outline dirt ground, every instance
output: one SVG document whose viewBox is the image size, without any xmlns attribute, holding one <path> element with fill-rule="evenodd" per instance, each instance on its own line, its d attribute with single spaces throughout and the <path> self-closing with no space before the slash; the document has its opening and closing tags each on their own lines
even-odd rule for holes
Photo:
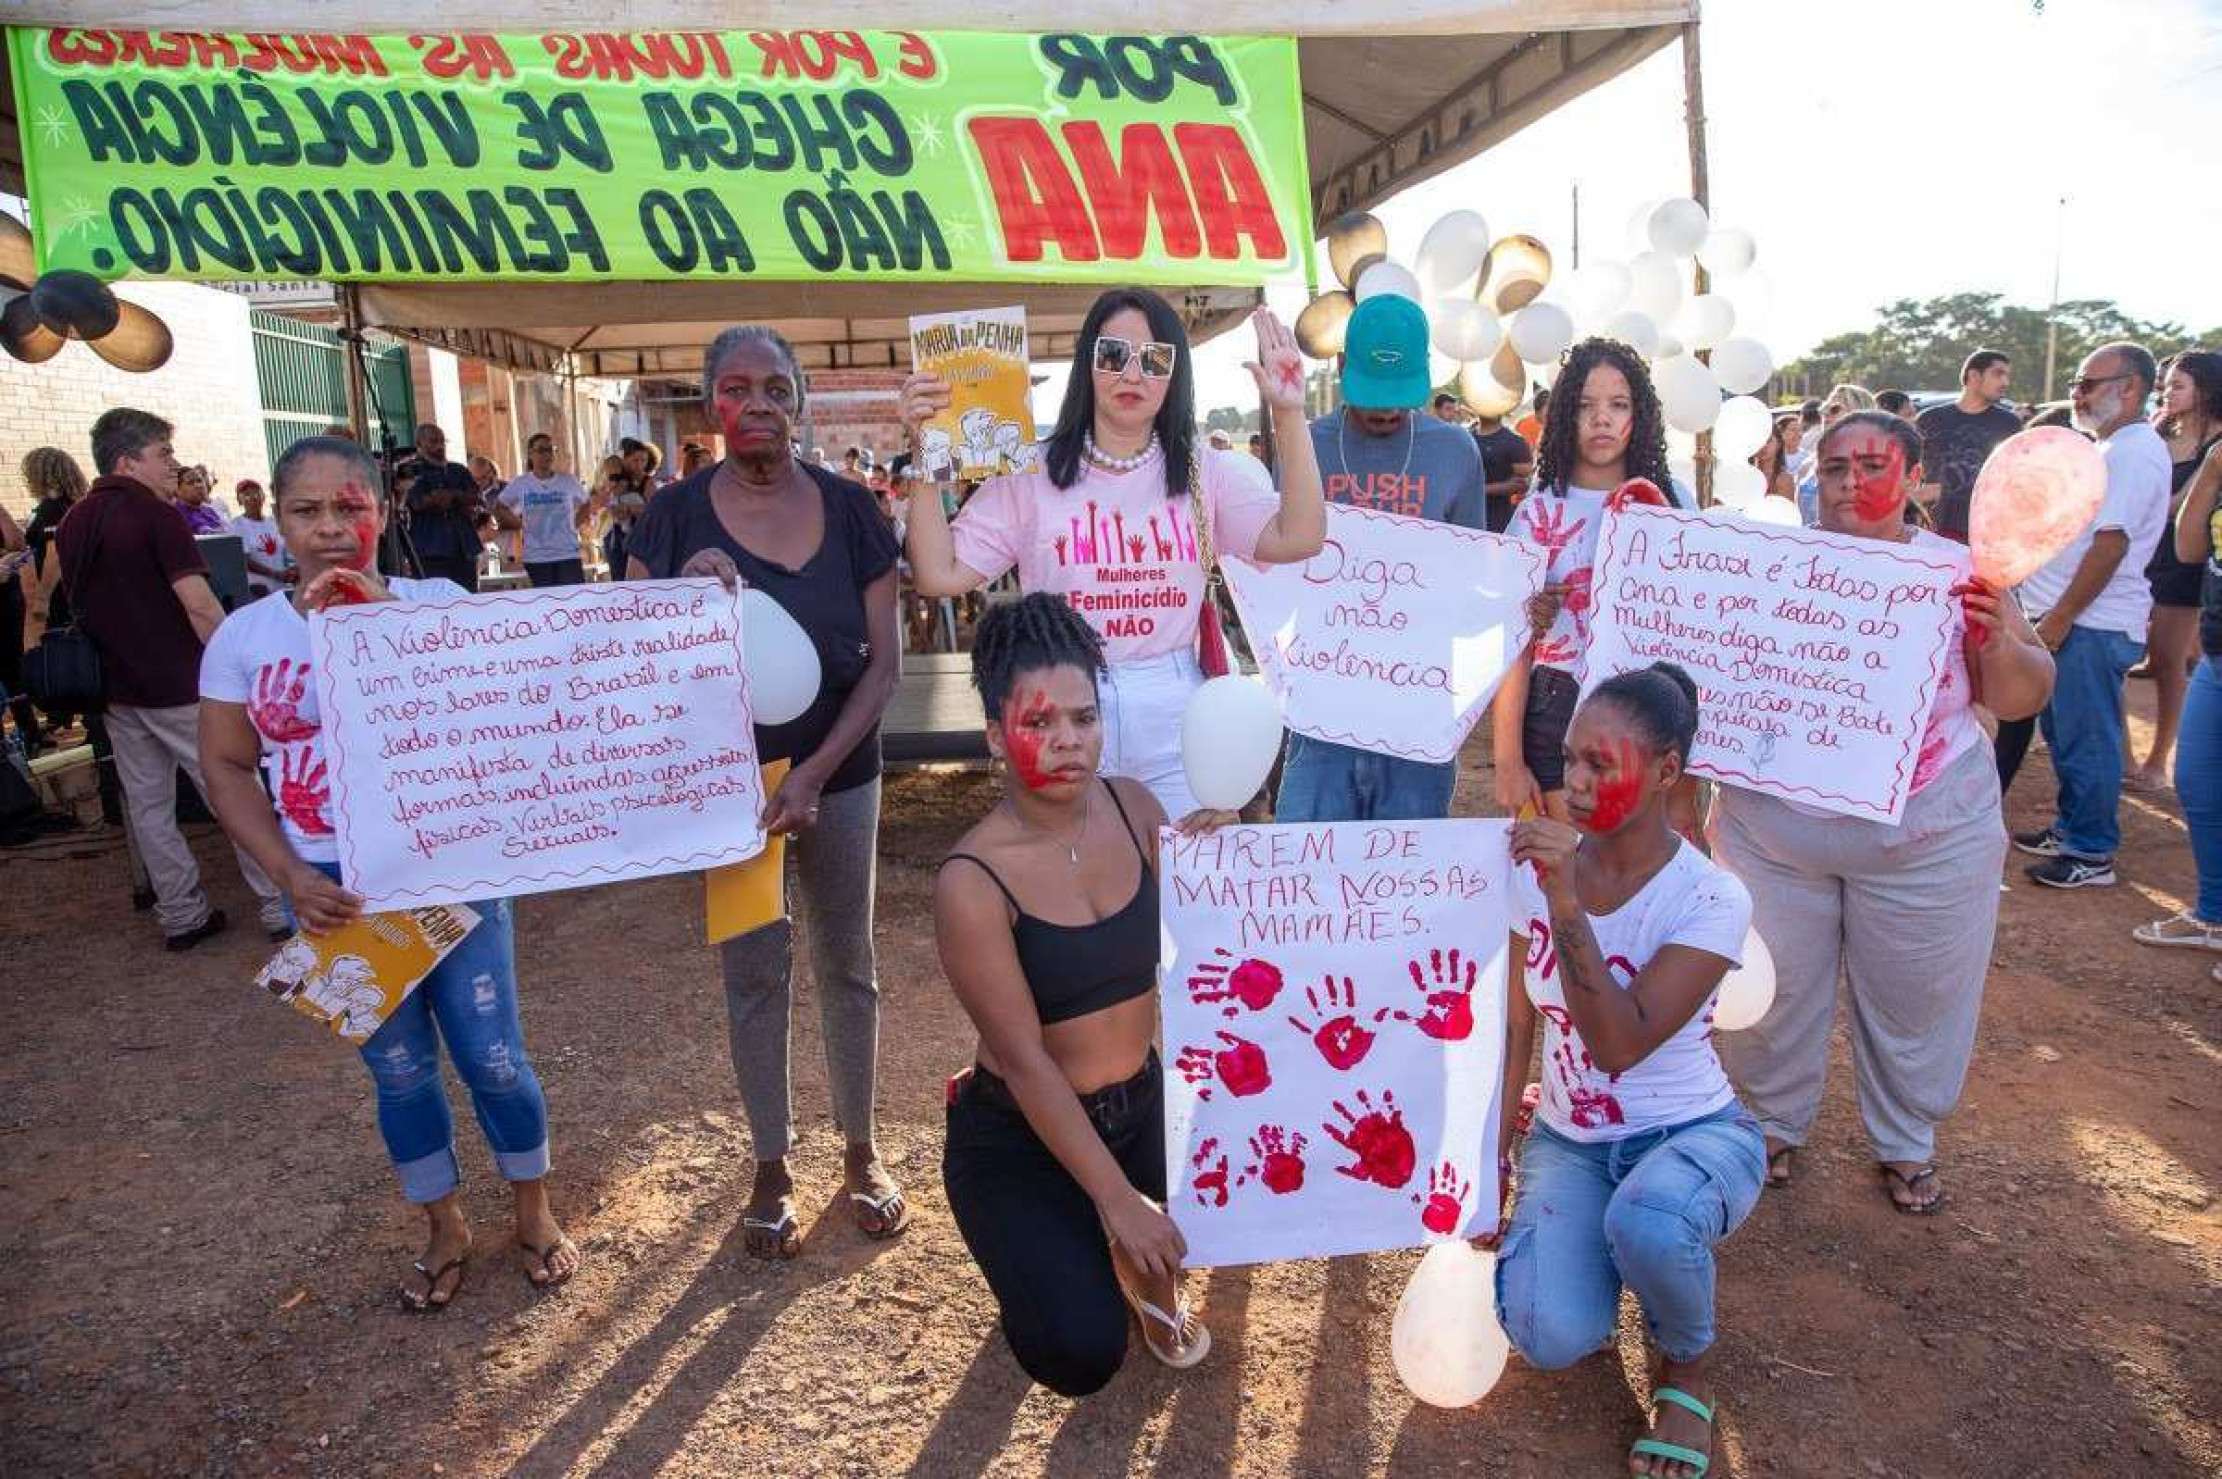
<svg viewBox="0 0 2222 1479">
<path fill-rule="evenodd" d="M 971 1042 L 934 964 L 927 903 L 932 863 L 991 796 L 984 776 L 922 773 L 891 781 L 881 850 L 882 1144 L 917 1202 L 918 1226 L 896 1245 L 867 1244 L 836 1205 L 838 1158 L 807 983 L 794 1025 L 807 1253 L 787 1267 L 749 1261 L 737 1225 L 749 1169 L 712 954 L 700 945 L 699 885 L 682 877 L 523 900 L 518 935 L 529 1041 L 552 1104 L 557 1202 L 588 1261 L 568 1290 L 536 1299 L 506 1258 L 505 1198 L 459 1093 L 455 1105 L 480 1253 L 455 1308 L 433 1320 L 400 1313 L 391 1294 L 420 1230 L 394 1193 L 375 1130 L 369 1081 L 348 1052 L 248 987 L 267 948 L 251 928 L 174 959 L 128 905 L 119 844 L 97 833 L 0 855 L 0 1062 L 0 1466 L 5 1472 L 630 1475 L 1612 1475 L 1640 1426 L 1632 1317 L 1624 1309 L 1622 1349 L 1555 1376 L 1513 1365 L 1482 1405 L 1452 1414 L 1415 1405 L 1389 1362 L 1389 1321 L 1413 1254 L 1209 1272 L 1197 1280 L 1218 1343 L 1202 1370 L 1179 1378 L 1137 1357 L 1101 1396 L 1076 1404 L 1031 1388 L 1009 1357 L 939 1192 L 940 1088 Z M 1770 1194 L 1722 1254 L 1719 1474 L 1804 1475 L 2222 1474 L 2222 993 L 2201 956 L 2135 947 L 2128 930 L 2187 901 L 2190 861 L 2172 798 L 2130 798 L 2120 888 L 2060 896 L 2011 879 L 1972 1078 L 1941 1148 L 1951 1204 L 1933 1220 L 1892 1215 L 1868 1169 L 1840 1042 L 1829 1102 L 1795 1187 Z M 216 836 L 196 840 L 220 901 L 251 921 L 249 901 Z M 2038 822 L 2051 780 L 2040 750 L 2015 790 L 2013 824 Z M 1475 746 L 1460 809 L 1485 811 L 1486 757 Z"/>
</svg>

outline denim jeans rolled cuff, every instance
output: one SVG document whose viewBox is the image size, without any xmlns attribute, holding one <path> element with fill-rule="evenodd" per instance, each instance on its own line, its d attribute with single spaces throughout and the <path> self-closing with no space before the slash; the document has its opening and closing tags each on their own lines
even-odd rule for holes
<svg viewBox="0 0 2222 1479">
<path fill-rule="evenodd" d="M 1757 1203 L 1765 1173 L 1765 1141 L 1756 1121 L 1740 1103 L 1698 1119 L 1612 1141 L 1579 1143 L 1536 1125 L 1521 1153 L 1518 1198 L 1496 1265 L 1498 1316 L 1513 1346 L 1537 1369 L 1561 1369 L 1607 1346 L 1613 1339 L 1623 1285 L 1637 1295 L 1651 1338 L 1671 1361 L 1693 1361 L 1715 1342 L 1715 1247 L 1740 1225 Z"/>
<path fill-rule="evenodd" d="M 2184 706 L 2174 768 L 2174 782 L 2187 825 L 2196 870 L 2197 890 L 2193 913 L 2203 923 L 2222 926 L 2222 655 L 2207 655 L 2195 669 Z"/>
<path fill-rule="evenodd" d="M 1277 823 L 1317 823 L 1343 821 L 1389 821 L 1441 819 L 1448 815 L 1457 775 L 1456 762 L 1435 763 L 1382 754 L 1290 732 L 1286 741 L 1286 757 L 1275 807 Z"/>
<path fill-rule="evenodd" d="M 2127 755 L 2122 720 L 2123 691 L 2127 673 L 2143 656 L 2145 644 L 2127 634 L 2074 624 L 2055 654 L 2055 686 L 2051 700 L 2040 716 L 2040 728 L 2050 751 L 2059 787 L 2055 824 L 2065 854 L 2084 861 L 2104 862 L 2112 860 L 2120 842 L 2119 804 Z"/>
</svg>

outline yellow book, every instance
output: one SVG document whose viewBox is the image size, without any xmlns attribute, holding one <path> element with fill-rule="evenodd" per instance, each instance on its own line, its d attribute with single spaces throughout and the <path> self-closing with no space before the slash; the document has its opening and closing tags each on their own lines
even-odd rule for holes
<svg viewBox="0 0 2222 1479">
<path fill-rule="evenodd" d="M 767 836 L 764 850 L 743 862 L 705 871 L 706 942 L 713 945 L 751 931 L 784 917 L 784 835 Z M 775 794 L 791 764 L 785 758 L 766 762 L 761 768 L 763 793 L 767 800 Z"/>
<path fill-rule="evenodd" d="M 977 479 L 1033 468 L 1038 457 L 1032 411 L 1024 307 L 914 316 L 909 320 L 914 369 L 945 380 L 952 389 L 952 404 L 925 425 L 919 450 L 920 469 L 930 475 Z"/>
<path fill-rule="evenodd" d="M 481 916 L 460 903 L 364 915 L 344 927 L 322 935 L 295 934 L 258 973 L 255 984 L 353 1044 L 364 1043 L 420 983 L 476 926 Z"/>
</svg>

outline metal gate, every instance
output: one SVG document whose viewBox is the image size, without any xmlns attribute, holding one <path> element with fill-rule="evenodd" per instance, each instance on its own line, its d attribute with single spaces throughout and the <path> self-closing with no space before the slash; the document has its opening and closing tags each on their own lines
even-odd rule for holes
<svg viewBox="0 0 2222 1479">
<path fill-rule="evenodd" d="M 335 331 L 260 309 L 250 311 L 257 377 L 263 409 L 266 446 L 272 466 L 294 441 L 349 422 L 342 341 Z M 406 445 L 415 435 L 414 400 L 406 344 L 374 333 L 367 338 L 363 353 L 369 400 L 369 436 L 375 450 L 388 435 L 396 445 Z"/>
</svg>

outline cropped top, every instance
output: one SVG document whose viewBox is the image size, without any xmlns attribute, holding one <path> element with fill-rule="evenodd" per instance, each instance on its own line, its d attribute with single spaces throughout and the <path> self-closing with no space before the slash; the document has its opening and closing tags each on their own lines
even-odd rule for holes
<svg viewBox="0 0 2222 1479">
<path fill-rule="evenodd" d="M 1125 905 L 1107 917 L 1086 925 L 1065 925 L 1043 920 L 1025 911 L 989 863 L 970 853 L 952 853 L 945 862 L 963 859 L 982 869 L 1001 891 L 1015 916 L 1011 931 L 1020 966 L 1044 1026 L 1082 1017 L 1143 995 L 1154 989 L 1160 945 L 1158 897 L 1147 855 L 1113 787 L 1105 786 L 1141 861 L 1135 893 Z"/>
</svg>

